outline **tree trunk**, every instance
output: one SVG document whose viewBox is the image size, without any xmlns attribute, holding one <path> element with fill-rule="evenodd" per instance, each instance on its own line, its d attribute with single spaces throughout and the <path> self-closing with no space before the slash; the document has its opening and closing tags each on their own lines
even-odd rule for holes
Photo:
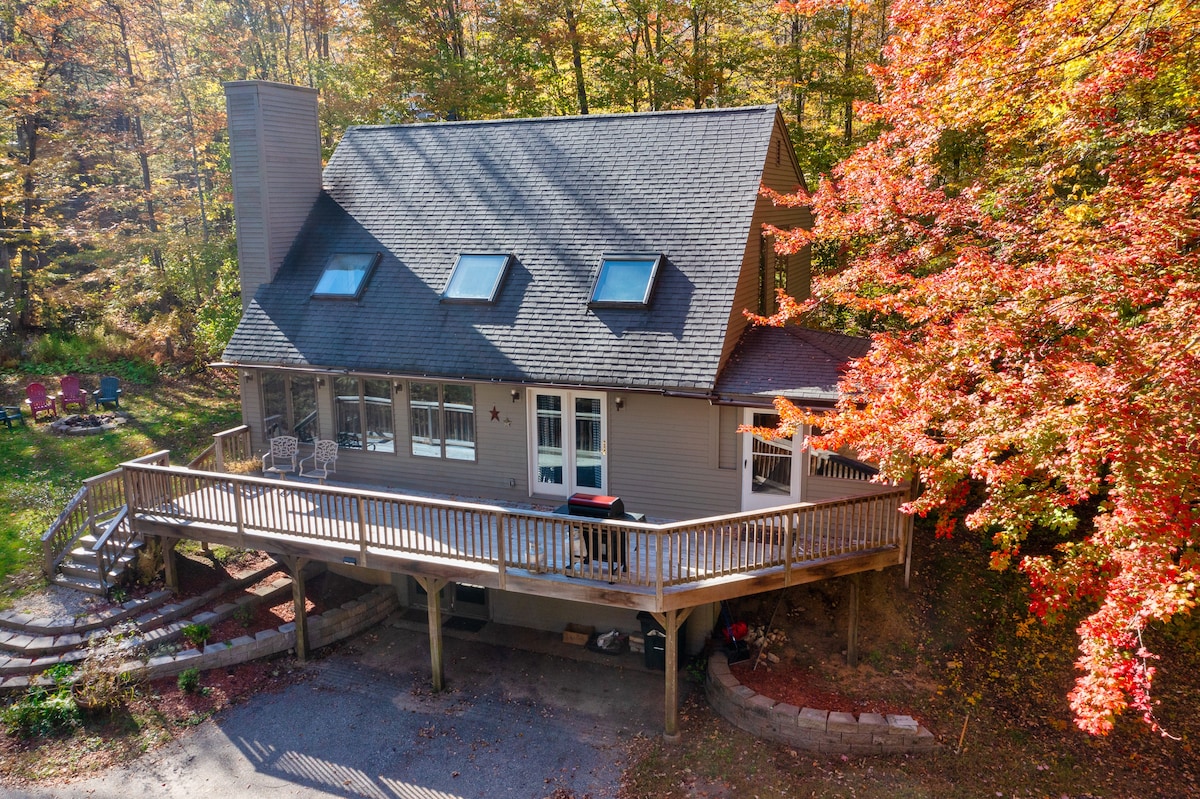
<svg viewBox="0 0 1200 799">
<path fill-rule="evenodd" d="M 565 17 L 571 45 L 573 67 L 580 114 L 585 115 L 589 114 L 582 62 L 582 49 L 577 27 L 577 23 L 570 0 L 565 3 Z"/>
</svg>

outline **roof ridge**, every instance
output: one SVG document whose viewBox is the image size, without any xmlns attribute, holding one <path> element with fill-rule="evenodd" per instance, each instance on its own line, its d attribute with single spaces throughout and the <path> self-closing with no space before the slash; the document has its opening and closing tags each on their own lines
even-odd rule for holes
<svg viewBox="0 0 1200 799">
<path fill-rule="evenodd" d="M 646 118 L 666 116 L 692 116 L 730 114 L 764 111 L 778 111 L 778 104 L 771 103 L 741 106 L 695 109 L 667 109 L 651 111 L 619 112 L 533 117 L 521 117 L 467 120 L 443 120 L 428 122 L 385 123 L 352 125 L 347 127 L 346 131 L 357 130 L 374 130 L 480 126 L 498 124 L 508 125 L 526 123 L 555 123 L 588 120 L 626 120 L 634 118 Z"/>
</svg>

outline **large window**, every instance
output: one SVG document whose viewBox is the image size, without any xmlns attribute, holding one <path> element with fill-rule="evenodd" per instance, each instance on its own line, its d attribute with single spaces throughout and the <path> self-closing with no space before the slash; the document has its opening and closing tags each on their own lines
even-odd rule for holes
<svg viewBox="0 0 1200 799">
<path fill-rule="evenodd" d="M 409 387 L 412 451 L 414 455 L 462 460 L 475 460 L 476 454 L 473 387 L 465 384 L 447 384 L 412 382 Z"/>
<path fill-rule="evenodd" d="M 341 447 L 349 449 L 363 449 L 373 452 L 395 452 L 392 398 L 392 384 L 390 380 L 347 377 L 338 377 L 335 381 L 335 407 L 338 443 Z"/>
<path fill-rule="evenodd" d="M 310 376 L 292 375 L 274 372 L 263 372 L 261 379 L 263 406 L 264 432 L 267 439 L 280 435 L 293 435 L 303 442 L 311 442 L 320 437 L 315 378 Z"/>
<path fill-rule="evenodd" d="M 331 256 L 321 277 L 313 292 L 313 297 L 357 298 L 360 294 L 368 276 L 379 258 L 378 253 L 337 253 Z"/>
<path fill-rule="evenodd" d="M 662 259 L 661 255 L 604 255 L 601 260 L 601 265 L 591 298 L 591 304 L 601 306 L 644 306 L 649 303 L 654 281 Z"/>
</svg>

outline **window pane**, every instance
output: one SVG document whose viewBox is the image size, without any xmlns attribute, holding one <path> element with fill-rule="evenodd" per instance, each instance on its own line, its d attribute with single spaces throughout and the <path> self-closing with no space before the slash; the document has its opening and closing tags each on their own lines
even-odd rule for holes
<svg viewBox="0 0 1200 799">
<path fill-rule="evenodd" d="M 464 255 L 459 256 L 443 296 L 449 299 L 492 301 L 508 260 L 508 255 Z"/>
<path fill-rule="evenodd" d="M 754 435 L 752 442 L 753 477 L 751 491 L 756 493 L 791 495 L 792 440 L 783 438 L 767 441 Z M 779 422 L 779 417 L 774 414 L 756 414 L 752 416 L 755 427 L 775 427 Z"/>
<path fill-rule="evenodd" d="M 560 485 L 563 483 L 562 401 L 560 396 L 537 394 L 536 399 L 537 456 L 537 483 Z"/>
<path fill-rule="evenodd" d="M 409 386 L 412 451 L 414 455 L 430 457 L 442 457 L 439 405 L 439 393 L 437 384 L 411 382 Z"/>
<path fill-rule="evenodd" d="M 285 377 L 277 373 L 267 372 L 260 372 L 261 379 L 264 421 L 264 434 L 267 439 L 277 436 L 289 434 L 290 430 L 286 417 Z"/>
<path fill-rule="evenodd" d="M 473 393 L 473 386 L 461 384 L 445 384 L 443 388 L 443 406 L 445 425 L 446 457 L 452 459 L 475 460 L 475 439 Z"/>
<path fill-rule="evenodd" d="M 392 407 L 392 385 L 390 380 L 368 379 L 363 381 L 364 387 L 364 397 L 366 445 L 368 450 L 378 452 L 393 452 L 395 447 L 394 442 L 394 429 Z"/>
<path fill-rule="evenodd" d="M 657 259 L 613 259 L 607 258 L 602 261 L 601 268 L 591 301 L 598 303 L 620 303 L 643 304 L 647 301 L 651 280 L 654 274 Z"/>
<path fill-rule="evenodd" d="M 375 259 L 375 254 L 356 253 L 352 254 L 340 253 L 331 257 L 313 293 L 314 295 L 345 296 L 353 297 L 357 295 L 367 274 Z"/>
<path fill-rule="evenodd" d="M 576 486 L 583 488 L 599 489 L 601 485 L 602 470 L 601 451 L 602 440 L 601 431 L 601 400 L 597 398 L 575 398 L 575 419 L 576 441 L 575 461 L 576 465 Z"/>
<path fill-rule="evenodd" d="M 315 378 L 293 377 L 291 381 L 293 423 L 292 428 L 297 438 L 303 442 L 311 442 L 320 437 L 320 433 L 317 408 L 316 382 Z"/>
<path fill-rule="evenodd" d="M 347 448 L 361 448 L 361 426 L 359 395 L 359 379 L 350 377 L 337 377 L 335 381 L 335 414 L 337 429 L 337 439 L 340 446 Z"/>
</svg>

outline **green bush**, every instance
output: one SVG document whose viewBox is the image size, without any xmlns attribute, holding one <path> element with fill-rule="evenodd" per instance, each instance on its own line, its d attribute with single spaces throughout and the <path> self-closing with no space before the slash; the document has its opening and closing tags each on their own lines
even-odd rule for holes
<svg viewBox="0 0 1200 799">
<path fill-rule="evenodd" d="M 80 719 L 80 713 L 69 688 L 62 687 L 52 693 L 41 687 L 35 687 L 28 692 L 25 697 L 0 711 L 0 716 L 8 733 L 24 738 L 37 737 L 48 737 L 78 726 Z"/>
<path fill-rule="evenodd" d="M 208 624 L 198 623 L 192 623 L 183 627 L 181 633 L 184 638 L 195 647 L 199 648 L 204 646 L 211 634 L 211 629 Z"/>
<path fill-rule="evenodd" d="M 194 668 L 189 668 L 179 674 L 177 680 L 177 686 L 183 693 L 190 694 L 197 693 L 200 689 L 200 673 L 198 669 Z"/>
</svg>

